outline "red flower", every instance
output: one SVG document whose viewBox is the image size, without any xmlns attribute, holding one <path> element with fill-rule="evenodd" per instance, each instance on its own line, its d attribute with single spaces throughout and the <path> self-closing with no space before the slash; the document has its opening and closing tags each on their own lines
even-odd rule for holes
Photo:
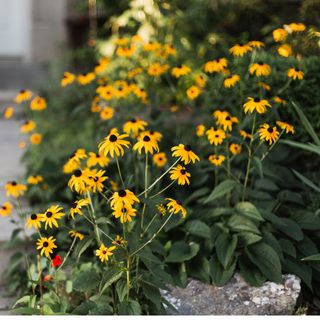
<svg viewBox="0 0 320 320">
<path fill-rule="evenodd" d="M 62 263 L 62 259 L 60 255 L 56 255 L 52 260 L 52 266 L 55 267 L 59 267 Z"/>
</svg>

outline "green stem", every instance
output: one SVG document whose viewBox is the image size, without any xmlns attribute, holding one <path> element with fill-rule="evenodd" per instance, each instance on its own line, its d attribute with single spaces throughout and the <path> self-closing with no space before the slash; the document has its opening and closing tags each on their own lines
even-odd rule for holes
<svg viewBox="0 0 320 320">
<path fill-rule="evenodd" d="M 169 216 L 158 230 L 150 239 L 139 248 L 132 253 L 130 254 L 130 258 L 131 257 L 138 253 L 139 252 L 146 246 L 153 241 L 156 237 L 162 230 L 168 222 L 172 216 L 173 214 L 172 212 Z"/>
<path fill-rule="evenodd" d="M 120 178 L 120 179 L 122 183 L 123 188 L 125 189 L 125 186 L 121 171 L 119 161 L 117 155 L 116 158 L 116 162 Z"/>
<path fill-rule="evenodd" d="M 99 231 L 97 228 L 95 212 L 92 202 L 91 196 L 89 191 L 87 191 L 87 195 L 90 202 L 91 214 L 91 218 L 93 221 L 94 231 L 96 235 L 97 242 L 100 243 L 101 243 Z"/>
<path fill-rule="evenodd" d="M 252 148 L 254 137 L 254 133 L 256 121 L 256 112 L 254 115 L 252 127 L 251 133 L 251 137 L 249 146 L 248 155 L 248 160 L 247 165 L 246 172 L 243 189 L 242 200 L 243 201 L 244 201 L 246 193 L 247 184 L 248 182 L 250 169 L 251 165 L 252 155 Z"/>
<path fill-rule="evenodd" d="M 152 189 L 166 174 L 179 162 L 181 158 L 180 158 L 170 166 L 163 174 L 159 177 L 145 190 L 138 195 L 138 197 L 139 197 Z"/>
<path fill-rule="evenodd" d="M 126 276 L 127 294 L 127 300 L 129 300 L 130 290 L 130 255 L 128 255 L 127 260 Z"/>
<path fill-rule="evenodd" d="M 145 187 L 144 185 L 145 190 L 146 190 L 144 194 L 145 198 L 146 199 L 147 199 L 148 193 L 148 154 L 146 154 L 145 169 Z M 144 222 L 144 218 L 146 207 L 146 202 L 144 202 L 143 207 L 141 218 L 141 231 L 143 228 Z"/>
<path fill-rule="evenodd" d="M 57 273 L 63 266 L 67 260 L 74 246 L 76 241 L 76 237 L 75 237 L 69 249 L 69 250 L 66 255 L 62 263 L 56 270 Z"/>
<path fill-rule="evenodd" d="M 150 199 L 151 199 L 161 194 L 162 193 L 170 187 L 176 182 L 174 181 L 171 182 L 171 183 L 157 193 L 151 196 L 150 195 Z"/>
</svg>

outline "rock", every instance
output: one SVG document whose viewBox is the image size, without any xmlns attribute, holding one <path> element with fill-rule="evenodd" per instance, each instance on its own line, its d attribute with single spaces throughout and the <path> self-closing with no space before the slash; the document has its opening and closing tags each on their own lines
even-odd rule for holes
<svg viewBox="0 0 320 320">
<path fill-rule="evenodd" d="M 283 284 L 278 284 L 271 282 L 266 282 L 260 287 L 253 287 L 249 285 L 243 280 L 239 274 L 235 274 L 228 284 L 222 287 L 206 284 L 196 280 L 190 279 L 186 288 L 171 287 L 169 291 L 163 291 L 162 294 L 178 311 L 168 310 L 168 314 L 195 315 L 288 315 L 292 314 L 300 291 L 300 279 L 293 275 L 283 275 Z"/>
</svg>

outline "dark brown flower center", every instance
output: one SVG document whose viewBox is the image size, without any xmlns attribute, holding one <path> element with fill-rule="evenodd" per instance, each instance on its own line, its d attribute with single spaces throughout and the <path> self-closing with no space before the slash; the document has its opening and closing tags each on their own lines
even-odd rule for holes
<svg viewBox="0 0 320 320">
<path fill-rule="evenodd" d="M 137 121 L 137 120 L 133 118 L 132 120 L 131 118 L 131 123 L 136 123 Z"/>
<path fill-rule="evenodd" d="M 180 200 L 176 200 L 176 203 L 181 206 L 182 206 L 182 202 Z"/>
<path fill-rule="evenodd" d="M 53 214 L 51 213 L 53 212 L 48 211 L 46 214 L 47 219 L 48 218 L 51 218 Z"/>
<path fill-rule="evenodd" d="M 260 98 L 256 97 L 254 98 L 254 102 L 260 102 Z"/>
<path fill-rule="evenodd" d="M 270 133 L 273 133 L 273 129 L 270 127 L 266 130 Z"/>
<path fill-rule="evenodd" d="M 301 71 L 299 70 L 301 69 L 295 68 L 293 69 L 297 72 Z"/>
<path fill-rule="evenodd" d="M 25 121 L 25 123 L 23 124 L 27 125 L 31 122 L 29 121 Z"/>
<path fill-rule="evenodd" d="M 225 120 L 230 121 L 231 120 L 230 116 L 227 116 L 225 119 Z"/>
<path fill-rule="evenodd" d="M 185 151 L 191 151 L 191 146 L 189 145 L 185 145 L 184 147 Z"/>
<path fill-rule="evenodd" d="M 37 218 L 37 214 L 32 214 L 30 218 L 32 219 L 30 220 L 36 220 Z"/>
<path fill-rule="evenodd" d="M 78 203 L 77 202 L 76 200 L 72 205 L 72 208 L 75 209 L 76 208 Z"/>
<path fill-rule="evenodd" d="M 110 142 L 114 142 L 117 141 L 117 136 L 113 134 L 111 136 L 110 134 L 109 140 Z"/>
<path fill-rule="evenodd" d="M 2 210 L 7 210 L 7 206 L 3 205 L 5 206 L 2 206 Z"/>
<path fill-rule="evenodd" d="M 260 61 L 259 63 L 258 61 L 258 65 L 262 66 L 264 63 Z"/>
<path fill-rule="evenodd" d="M 183 176 L 184 175 L 186 174 L 186 170 L 185 169 L 181 169 L 180 172 Z"/>
<path fill-rule="evenodd" d="M 219 134 L 215 134 L 215 138 L 219 138 Z"/>
<path fill-rule="evenodd" d="M 17 184 L 17 182 L 16 181 L 12 181 L 11 184 L 12 186 L 16 186 Z"/>
<path fill-rule="evenodd" d="M 50 244 L 46 241 L 44 242 L 43 243 L 43 247 L 48 247 L 49 245 Z"/>
<path fill-rule="evenodd" d="M 78 169 L 74 171 L 75 178 L 76 177 L 80 177 L 82 175 L 82 171 Z"/>
<path fill-rule="evenodd" d="M 145 137 L 144 135 L 143 141 L 145 142 L 149 142 L 151 140 L 149 136 L 147 134 Z"/>
<path fill-rule="evenodd" d="M 125 190 L 120 190 L 118 193 L 119 196 L 121 197 L 125 197 L 127 193 L 126 192 Z"/>
<path fill-rule="evenodd" d="M 20 92 L 22 94 L 26 92 L 26 90 L 25 89 L 21 89 Z"/>
<path fill-rule="evenodd" d="M 108 252 L 105 250 L 103 250 L 102 253 L 105 254 Z"/>
<path fill-rule="evenodd" d="M 158 160 L 161 161 L 164 159 L 161 157 L 159 157 Z"/>
</svg>

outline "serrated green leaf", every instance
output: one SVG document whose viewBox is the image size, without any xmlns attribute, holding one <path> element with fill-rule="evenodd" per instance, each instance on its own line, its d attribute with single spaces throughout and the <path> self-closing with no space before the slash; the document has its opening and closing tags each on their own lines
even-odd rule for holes
<svg viewBox="0 0 320 320">
<path fill-rule="evenodd" d="M 166 257 L 166 262 L 182 262 L 187 261 L 194 257 L 198 253 L 199 249 L 199 245 L 194 243 L 189 244 L 185 242 L 181 241 L 179 242 L 175 242 L 172 246 L 170 250 L 170 252 L 167 258 Z"/>
<path fill-rule="evenodd" d="M 264 221 L 264 220 L 257 208 L 251 203 L 249 202 L 239 202 L 235 207 L 236 211 L 242 215 L 250 219 L 258 221 Z"/>
<path fill-rule="evenodd" d="M 109 287 L 115 282 L 120 279 L 123 273 L 123 270 L 119 269 L 110 268 L 103 274 L 103 278 L 100 285 L 100 296 L 103 294 L 105 290 Z"/>
<path fill-rule="evenodd" d="M 127 301 L 124 301 L 120 303 L 119 308 L 119 314 L 122 315 L 140 315 L 142 312 L 140 304 L 136 301 L 131 300 Z"/>
<path fill-rule="evenodd" d="M 199 220 L 192 220 L 187 223 L 186 226 L 187 231 L 192 235 L 194 235 L 203 238 L 210 239 L 211 235 L 211 231 L 209 226 L 208 226 L 203 222 Z"/>
<path fill-rule="evenodd" d="M 73 282 L 73 286 L 74 290 L 79 291 L 86 292 L 84 291 L 89 291 L 96 288 L 99 284 L 100 280 L 100 276 L 98 274 L 94 269 L 92 269 L 79 273 L 76 277 Z"/>
<path fill-rule="evenodd" d="M 201 202 L 204 203 L 204 204 L 212 202 L 217 199 L 232 191 L 236 185 L 236 182 L 233 180 L 227 179 L 222 182 L 217 186 L 215 188 L 212 192 L 206 199 Z"/>
<path fill-rule="evenodd" d="M 232 261 L 234 260 L 234 252 L 237 246 L 238 239 L 236 235 L 230 235 L 225 233 L 221 233 L 218 237 L 215 242 L 216 252 L 217 252 L 217 256 L 224 269 L 228 269 L 227 268 L 231 262 Z"/>
<path fill-rule="evenodd" d="M 233 231 L 240 232 L 251 232 L 259 235 L 261 233 L 260 232 L 256 225 L 250 220 L 238 214 L 234 214 L 234 215 L 230 217 L 227 221 L 227 226 L 233 230 Z"/>
<path fill-rule="evenodd" d="M 209 260 L 210 268 L 210 275 L 212 280 L 214 284 L 218 286 L 222 286 L 226 284 L 230 279 L 233 275 L 235 270 L 237 260 L 235 259 L 228 269 L 224 269 L 222 265 L 221 265 L 216 257 L 211 257 L 210 262 Z"/>
</svg>

